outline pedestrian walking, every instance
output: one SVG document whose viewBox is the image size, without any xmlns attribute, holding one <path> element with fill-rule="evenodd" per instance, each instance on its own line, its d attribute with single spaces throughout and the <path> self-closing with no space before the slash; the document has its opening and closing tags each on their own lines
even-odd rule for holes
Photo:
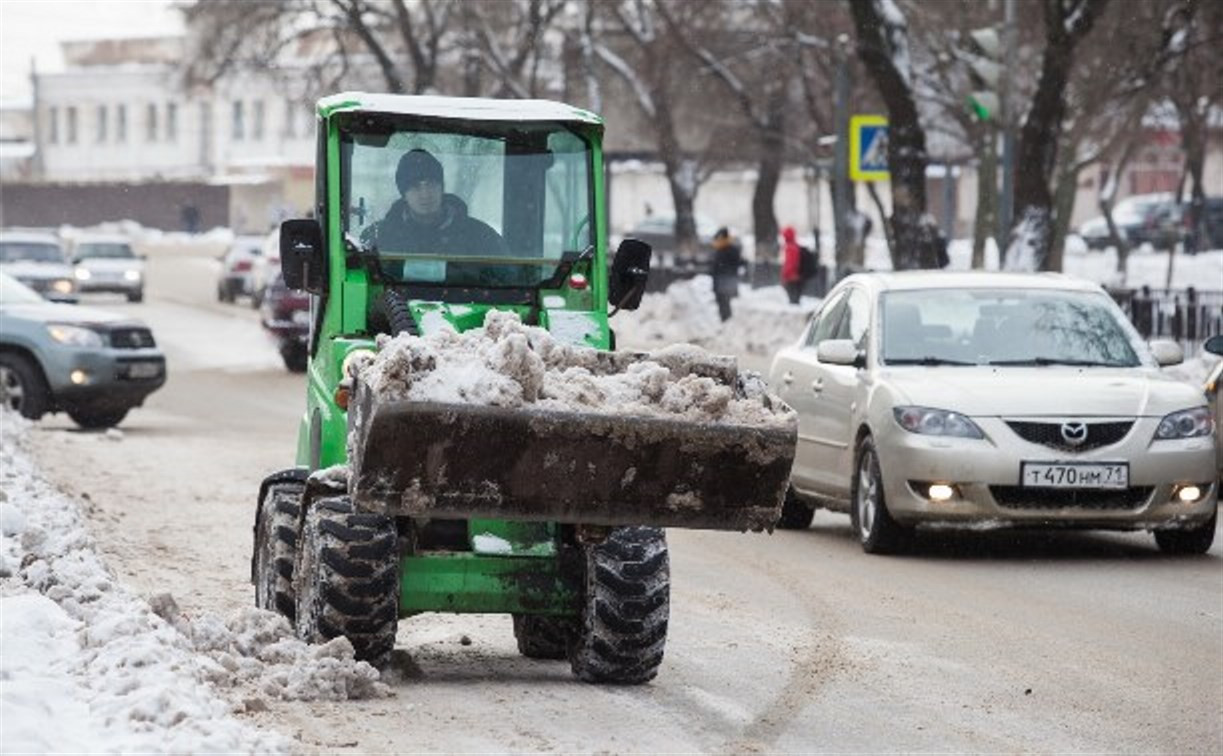
<svg viewBox="0 0 1223 756">
<path fill-rule="evenodd" d="M 782 231 L 783 243 L 782 254 L 781 283 L 789 298 L 790 303 L 797 305 L 800 299 L 803 282 L 801 267 L 801 251 L 797 241 L 795 229 L 791 226 L 785 226 Z"/>
<path fill-rule="evenodd" d="M 740 272 L 743 266 L 741 245 L 730 233 L 728 228 L 723 227 L 718 229 L 713 238 L 714 253 L 712 270 L 714 294 L 717 301 L 720 316 L 723 323 L 732 316 L 731 300 L 737 296 Z"/>
</svg>

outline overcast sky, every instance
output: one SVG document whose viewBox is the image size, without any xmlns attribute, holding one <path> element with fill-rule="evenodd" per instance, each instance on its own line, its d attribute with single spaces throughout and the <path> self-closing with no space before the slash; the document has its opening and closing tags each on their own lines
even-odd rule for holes
<svg viewBox="0 0 1223 756">
<path fill-rule="evenodd" d="M 31 58 L 35 59 L 39 71 L 63 70 L 58 43 L 63 40 L 108 37 L 139 37 L 182 32 L 181 14 L 171 9 L 171 0 L 0 0 L 0 98 L 26 98 L 30 95 L 29 76 Z"/>
</svg>

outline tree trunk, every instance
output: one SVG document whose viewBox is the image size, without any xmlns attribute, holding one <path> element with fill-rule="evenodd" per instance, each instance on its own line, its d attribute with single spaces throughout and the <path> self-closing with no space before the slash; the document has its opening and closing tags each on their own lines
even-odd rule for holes
<svg viewBox="0 0 1223 756">
<path fill-rule="evenodd" d="M 1064 270 L 1065 241 L 1069 230 L 1077 189 L 1079 172 L 1076 167 L 1073 153 L 1059 162 L 1054 197 L 1054 221 L 1048 268 L 1047 269 L 1060 272 Z"/>
<path fill-rule="evenodd" d="M 779 122 L 772 122 L 771 128 L 761 133 L 761 155 L 757 180 L 752 199 L 753 221 L 753 229 L 755 237 L 755 260 L 759 262 L 776 260 L 778 256 L 778 224 L 774 210 L 774 201 L 780 178 L 783 160 L 784 133 Z"/>
<path fill-rule="evenodd" d="M 985 242 L 992 236 L 996 221 L 996 207 L 998 199 L 997 174 L 996 130 L 990 126 L 985 133 L 983 149 L 979 153 L 977 193 L 977 208 L 975 217 L 971 268 L 976 269 L 984 269 Z"/>
</svg>

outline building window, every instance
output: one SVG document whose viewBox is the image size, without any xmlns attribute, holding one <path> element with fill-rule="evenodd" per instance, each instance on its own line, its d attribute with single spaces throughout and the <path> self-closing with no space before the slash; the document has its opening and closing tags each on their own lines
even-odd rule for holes
<svg viewBox="0 0 1223 756">
<path fill-rule="evenodd" d="M 252 139 L 259 140 L 263 139 L 264 121 L 264 102 L 261 100 L 255 100 L 252 104 Z"/>
<path fill-rule="evenodd" d="M 158 119 L 157 106 L 153 103 L 149 103 L 147 107 L 146 128 L 147 126 L 147 140 L 153 142 L 157 140 L 158 128 Z"/>
<path fill-rule="evenodd" d="M 165 133 L 167 141 L 176 141 L 177 137 L 177 107 L 176 103 L 171 102 L 166 104 Z"/>
<path fill-rule="evenodd" d="M 108 113 L 106 105 L 98 105 L 96 111 L 96 139 L 98 143 L 102 143 L 107 140 L 108 120 Z"/>
<path fill-rule="evenodd" d="M 244 103 L 240 100 L 235 100 L 232 105 L 232 137 L 235 141 L 244 139 L 245 133 Z"/>
<path fill-rule="evenodd" d="M 59 139 L 59 130 L 58 107 L 50 107 L 48 110 L 48 142 L 52 144 L 58 143 Z"/>
<path fill-rule="evenodd" d="M 116 105 L 115 124 L 115 136 L 117 142 L 125 142 L 127 134 L 126 123 L 127 125 L 126 112 L 126 105 L 122 104 Z"/>
<path fill-rule="evenodd" d="M 66 109 L 66 142 L 74 145 L 77 141 L 77 108 L 74 106 L 68 106 Z"/>
</svg>

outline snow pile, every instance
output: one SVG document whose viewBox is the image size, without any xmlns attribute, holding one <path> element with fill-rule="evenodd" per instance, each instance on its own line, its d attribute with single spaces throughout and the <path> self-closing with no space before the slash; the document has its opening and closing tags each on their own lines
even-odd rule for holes
<svg viewBox="0 0 1223 756">
<path fill-rule="evenodd" d="M 661 293 L 646 295 L 637 311 L 617 313 L 614 324 L 618 337 L 623 343 L 644 347 L 673 343 L 689 343 L 722 353 L 769 356 L 796 340 L 821 300 L 805 296 L 797 306 L 790 304 L 784 291 L 780 286 L 751 289 L 744 285 L 740 287 L 740 296 L 732 300 L 732 317 L 724 323 L 719 319 L 710 276 L 701 276 L 674 283 Z"/>
<path fill-rule="evenodd" d="M 290 752 L 292 743 L 278 735 L 261 732 L 238 720 L 235 711 L 261 709 L 263 698 L 343 698 L 387 693 L 370 666 L 353 662 L 351 647 L 343 640 L 312 649 L 293 639 L 284 618 L 251 608 L 226 624 L 211 616 L 185 617 L 167 596 L 155 601 L 165 620 L 147 602 L 129 593 L 100 561 L 76 502 L 63 496 L 41 479 L 20 442 L 31 423 L 6 409 L 0 411 L 0 613 L 0 681 L 0 752 Z M 233 702 L 224 700 L 209 683 L 229 688 Z"/>
<path fill-rule="evenodd" d="M 422 337 L 405 334 L 378 337 L 378 354 L 356 368 L 359 377 L 382 401 L 409 400 L 626 415 L 680 417 L 688 420 L 746 425 L 784 425 L 793 422 L 793 413 L 783 405 L 773 406 L 755 394 L 737 393 L 732 381 L 719 381 L 710 374 L 735 375 L 733 358 L 719 357 L 692 345 L 677 345 L 640 357 L 622 353 L 613 354 L 557 341 L 546 329 L 523 325 L 515 312 L 489 311 L 483 327 L 459 334 L 448 327 Z"/>
</svg>

